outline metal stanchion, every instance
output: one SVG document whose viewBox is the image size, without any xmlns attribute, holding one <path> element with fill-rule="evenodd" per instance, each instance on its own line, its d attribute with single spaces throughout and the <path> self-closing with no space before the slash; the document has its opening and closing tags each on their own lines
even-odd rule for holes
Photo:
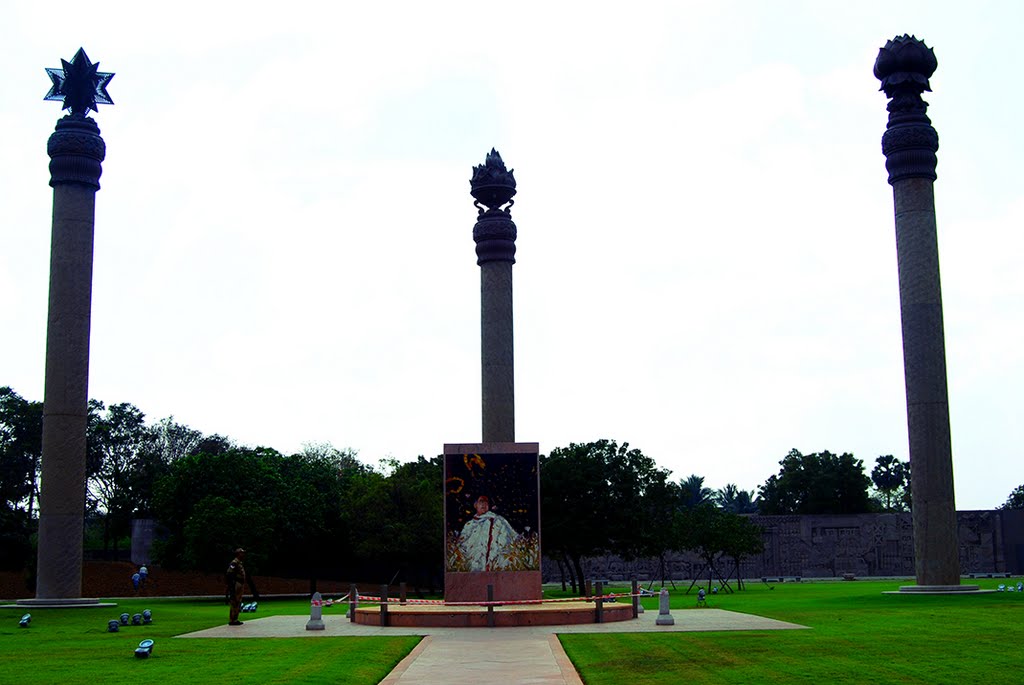
<svg viewBox="0 0 1024 685">
<path fill-rule="evenodd" d="M 487 600 L 489 603 L 487 609 L 487 619 L 488 627 L 495 628 L 494 606 L 492 603 L 494 599 L 493 585 L 488 584 L 487 589 Z"/>
</svg>

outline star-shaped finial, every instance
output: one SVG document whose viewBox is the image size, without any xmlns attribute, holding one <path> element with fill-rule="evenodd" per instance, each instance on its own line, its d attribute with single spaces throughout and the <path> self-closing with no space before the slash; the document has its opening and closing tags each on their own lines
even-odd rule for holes
<svg viewBox="0 0 1024 685">
<path fill-rule="evenodd" d="M 45 68 L 52 82 L 52 87 L 43 100 L 63 102 L 63 109 L 70 109 L 72 114 L 86 115 L 89 110 L 97 111 L 97 104 L 114 104 L 106 90 L 107 85 L 113 77 L 114 73 L 98 72 L 99 63 L 91 63 L 84 50 L 80 48 L 70 62 L 62 59 L 62 69 Z"/>
</svg>

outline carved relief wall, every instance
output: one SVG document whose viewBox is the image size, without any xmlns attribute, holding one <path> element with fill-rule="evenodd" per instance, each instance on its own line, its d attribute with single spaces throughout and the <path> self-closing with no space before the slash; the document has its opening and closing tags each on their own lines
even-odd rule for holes
<svg viewBox="0 0 1024 685">
<path fill-rule="evenodd" d="M 767 576 L 838 577 L 850 572 L 859 577 L 914 575 L 913 529 L 910 513 L 888 514 L 793 516 L 750 516 L 751 520 L 764 529 L 765 549 L 761 555 L 746 559 L 740 564 L 740 575 L 746 579 Z M 998 572 L 1024 573 L 1024 511 L 957 511 L 960 564 L 962 574 Z M 620 581 L 632 579 L 693 578 L 703 568 L 699 558 L 691 554 L 668 554 L 665 559 L 643 559 L 628 562 L 612 555 L 585 560 L 584 571 L 590 578 Z M 560 582 L 561 574 L 557 558 L 544 565 L 544 582 Z M 723 575 L 735 575 L 732 560 L 722 560 L 718 569 Z"/>
</svg>

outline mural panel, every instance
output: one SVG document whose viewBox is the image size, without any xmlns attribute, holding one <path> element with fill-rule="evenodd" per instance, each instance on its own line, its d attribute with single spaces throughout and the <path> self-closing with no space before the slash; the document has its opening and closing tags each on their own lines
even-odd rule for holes
<svg viewBox="0 0 1024 685">
<path fill-rule="evenodd" d="M 539 509 L 537 458 L 535 454 L 469 454 L 445 454 L 445 520 L 446 524 L 445 567 L 447 572 L 522 571 L 536 571 L 540 569 Z"/>
</svg>

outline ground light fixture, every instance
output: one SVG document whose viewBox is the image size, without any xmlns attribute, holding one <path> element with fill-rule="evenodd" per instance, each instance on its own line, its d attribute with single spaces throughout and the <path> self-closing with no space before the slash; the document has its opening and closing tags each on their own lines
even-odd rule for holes
<svg viewBox="0 0 1024 685">
<path fill-rule="evenodd" d="M 136 613 L 132 615 L 131 621 L 132 625 L 142 625 L 142 613 Z"/>
<path fill-rule="evenodd" d="M 147 609 L 142 612 L 142 620 L 143 624 L 150 624 L 152 621 L 152 614 L 151 610 Z"/>
<path fill-rule="evenodd" d="M 31 620 L 31 614 L 27 613 L 20 618 L 19 625 L 24 628 L 29 627 Z"/>
<path fill-rule="evenodd" d="M 130 619 L 129 614 L 125 612 L 120 615 L 120 623 L 125 626 L 129 625 Z"/>
<path fill-rule="evenodd" d="M 116 619 L 111 619 L 108 623 L 108 632 L 114 633 L 119 631 L 119 621 Z"/>
<path fill-rule="evenodd" d="M 136 658 L 148 658 L 151 654 L 153 648 L 154 642 L 152 639 L 145 639 L 139 643 L 139 647 L 135 649 L 135 654 Z"/>
</svg>

